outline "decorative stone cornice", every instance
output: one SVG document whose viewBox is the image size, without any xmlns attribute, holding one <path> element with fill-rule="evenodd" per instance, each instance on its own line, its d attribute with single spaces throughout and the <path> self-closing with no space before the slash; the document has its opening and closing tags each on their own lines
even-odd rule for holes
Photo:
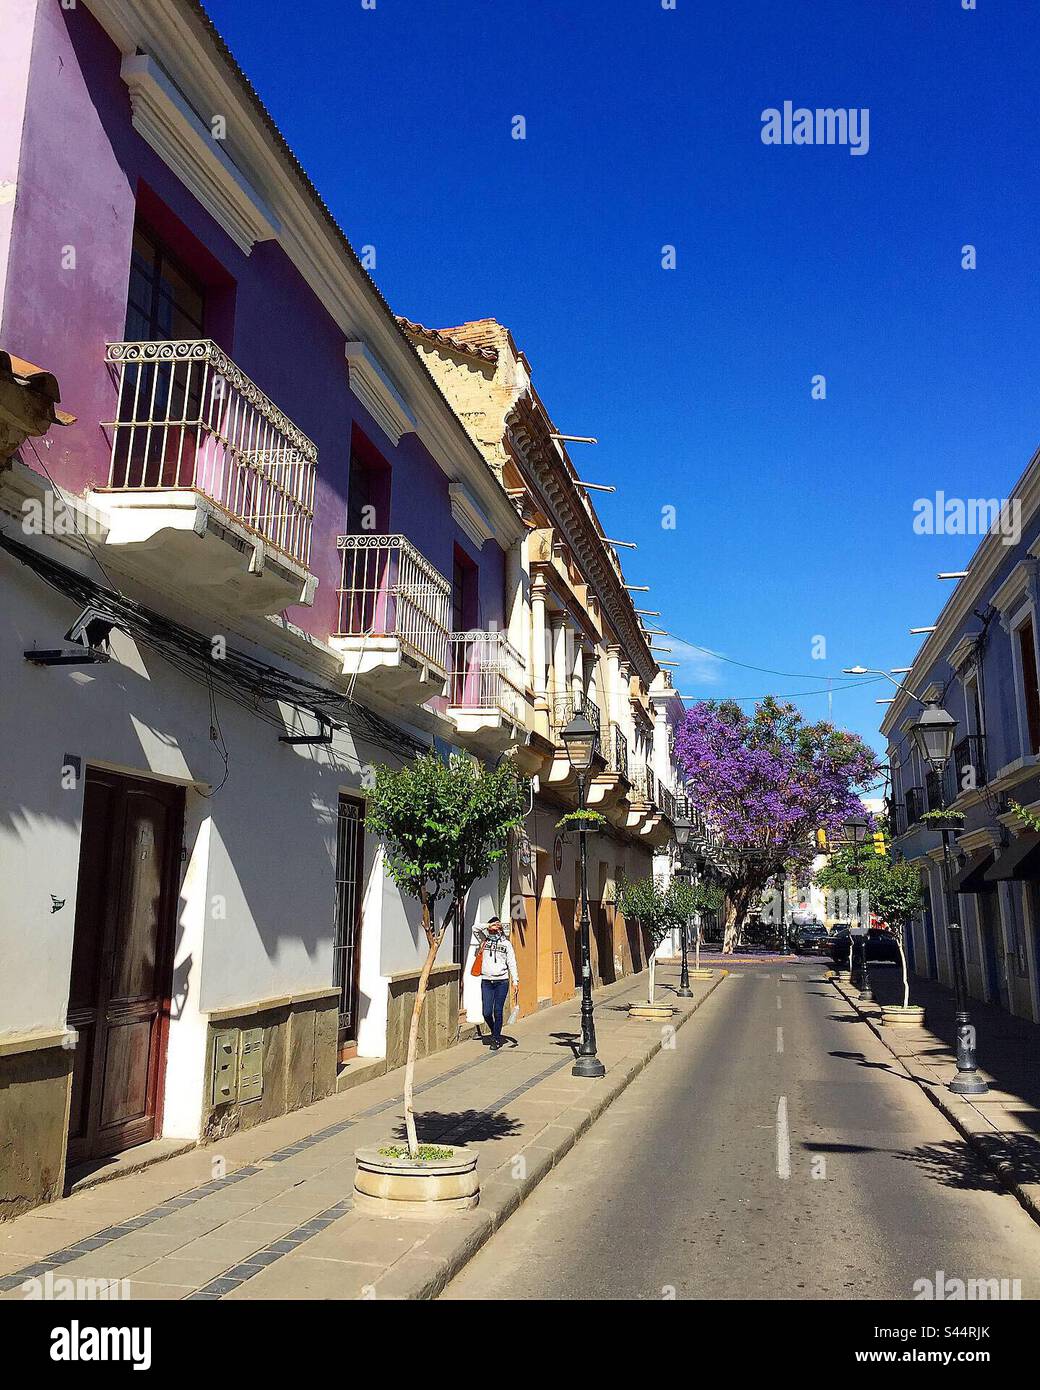
<svg viewBox="0 0 1040 1390">
<path fill-rule="evenodd" d="M 349 340 L 345 345 L 345 354 L 349 367 L 349 382 L 351 390 L 390 440 L 396 446 L 403 434 L 416 431 L 415 417 L 374 356 L 363 342 Z"/>
<path fill-rule="evenodd" d="M 993 607 L 1000 614 L 1002 621 L 1010 616 L 1011 611 L 1027 594 L 1031 578 L 1036 576 L 1040 563 L 1034 558 L 1027 558 L 1017 564 L 1004 582 L 991 597 L 990 601 Z"/>
<path fill-rule="evenodd" d="M 461 528 L 477 547 L 481 548 L 494 534 L 493 526 L 467 487 L 462 482 L 452 482 L 449 486 L 449 496 L 453 516 Z"/>
<path fill-rule="evenodd" d="M 947 658 L 952 670 L 959 671 L 968 663 L 975 651 L 978 642 L 982 635 L 981 631 L 973 631 L 964 634 L 950 651 Z"/>
<path fill-rule="evenodd" d="M 144 53 L 124 56 L 119 72 L 130 93 L 133 126 L 243 251 L 248 255 L 256 241 L 276 239 L 282 229 L 273 213 L 191 107 L 156 60 Z"/>
<path fill-rule="evenodd" d="M 518 456 L 552 507 L 555 527 L 578 562 L 608 621 L 622 642 L 632 664 L 648 687 L 659 669 L 643 635 L 615 562 L 571 480 L 564 475 L 559 453 L 550 437 L 548 422 L 543 418 L 530 397 L 520 397 L 506 417 L 506 428 Z"/>
</svg>

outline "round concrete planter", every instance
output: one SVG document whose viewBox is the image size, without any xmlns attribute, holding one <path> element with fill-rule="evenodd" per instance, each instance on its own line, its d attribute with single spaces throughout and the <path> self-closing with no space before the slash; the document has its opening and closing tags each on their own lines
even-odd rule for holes
<svg viewBox="0 0 1040 1390">
<path fill-rule="evenodd" d="M 649 1004 L 649 1003 L 629 1005 L 629 1016 L 644 1020 L 666 1020 L 672 1017 L 675 1011 L 674 1006 L 662 1003 Z"/>
<path fill-rule="evenodd" d="M 415 1160 L 408 1157 L 391 1157 L 372 1147 L 356 1151 L 356 1168 L 353 1198 L 354 1210 L 366 1215 L 394 1217 L 414 1217 L 426 1220 L 450 1217 L 454 1213 L 476 1207 L 479 1201 L 479 1184 L 476 1171 L 478 1153 L 473 1149 L 455 1148 L 450 1158 Z"/>
<path fill-rule="evenodd" d="M 902 1026 L 924 1026 L 925 1012 L 924 1006 L 910 1004 L 905 1007 L 901 1005 L 882 1005 L 881 1021 L 883 1025 Z"/>
</svg>

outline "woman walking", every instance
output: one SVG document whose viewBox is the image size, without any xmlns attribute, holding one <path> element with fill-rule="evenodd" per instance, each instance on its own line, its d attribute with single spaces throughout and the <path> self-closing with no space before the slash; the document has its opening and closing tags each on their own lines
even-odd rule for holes
<svg viewBox="0 0 1040 1390">
<path fill-rule="evenodd" d="M 495 1052 L 501 1048 L 504 1009 L 511 981 L 517 1002 L 519 984 L 515 953 L 512 945 L 505 936 L 501 921 L 496 915 L 488 920 L 479 944 L 473 973 L 481 975 L 482 1013 L 490 1033 L 490 1049 Z"/>
</svg>

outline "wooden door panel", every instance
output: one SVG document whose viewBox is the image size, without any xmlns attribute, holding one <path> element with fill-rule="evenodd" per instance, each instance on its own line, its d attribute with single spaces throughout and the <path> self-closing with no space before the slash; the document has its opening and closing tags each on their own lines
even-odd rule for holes
<svg viewBox="0 0 1040 1390">
<path fill-rule="evenodd" d="M 100 1121 L 99 1129 L 105 1130 L 128 1121 L 142 1119 L 148 1114 L 150 1059 L 154 1019 L 147 1018 L 108 1024 L 107 1045 L 103 1071 Z"/>
<path fill-rule="evenodd" d="M 69 1161 L 112 1153 L 155 1137 L 171 979 L 177 895 L 177 864 L 183 818 L 183 790 L 93 769 L 88 770 L 85 794 L 69 1020 L 80 1036 L 74 1066 Z"/>
</svg>

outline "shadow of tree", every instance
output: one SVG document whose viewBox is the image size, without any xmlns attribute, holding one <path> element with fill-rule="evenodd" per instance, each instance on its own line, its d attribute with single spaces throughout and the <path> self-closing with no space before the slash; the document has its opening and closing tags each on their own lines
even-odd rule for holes
<svg viewBox="0 0 1040 1390">
<path fill-rule="evenodd" d="M 871 1070 L 880 1071 L 897 1078 L 915 1084 L 912 1077 L 883 1061 L 868 1061 L 862 1053 L 837 1050 L 831 1050 L 828 1055 L 839 1059 L 856 1061 L 857 1066 Z"/>
<path fill-rule="evenodd" d="M 910 1163 L 942 1185 L 960 1190 L 1001 1191 L 1002 1186 L 996 1175 L 987 1169 L 980 1158 L 966 1141 L 945 1141 L 925 1145 L 903 1152 L 894 1152 L 894 1156 L 901 1161 Z"/>
<path fill-rule="evenodd" d="M 516 1136 L 522 1129 L 521 1121 L 502 1113 L 470 1109 L 464 1111 L 448 1112 L 429 1111 L 416 1114 L 417 1127 L 424 1143 L 456 1143 L 495 1141 Z M 406 1130 L 403 1121 L 394 1126 L 394 1140 L 402 1141 L 406 1139 Z"/>
</svg>

